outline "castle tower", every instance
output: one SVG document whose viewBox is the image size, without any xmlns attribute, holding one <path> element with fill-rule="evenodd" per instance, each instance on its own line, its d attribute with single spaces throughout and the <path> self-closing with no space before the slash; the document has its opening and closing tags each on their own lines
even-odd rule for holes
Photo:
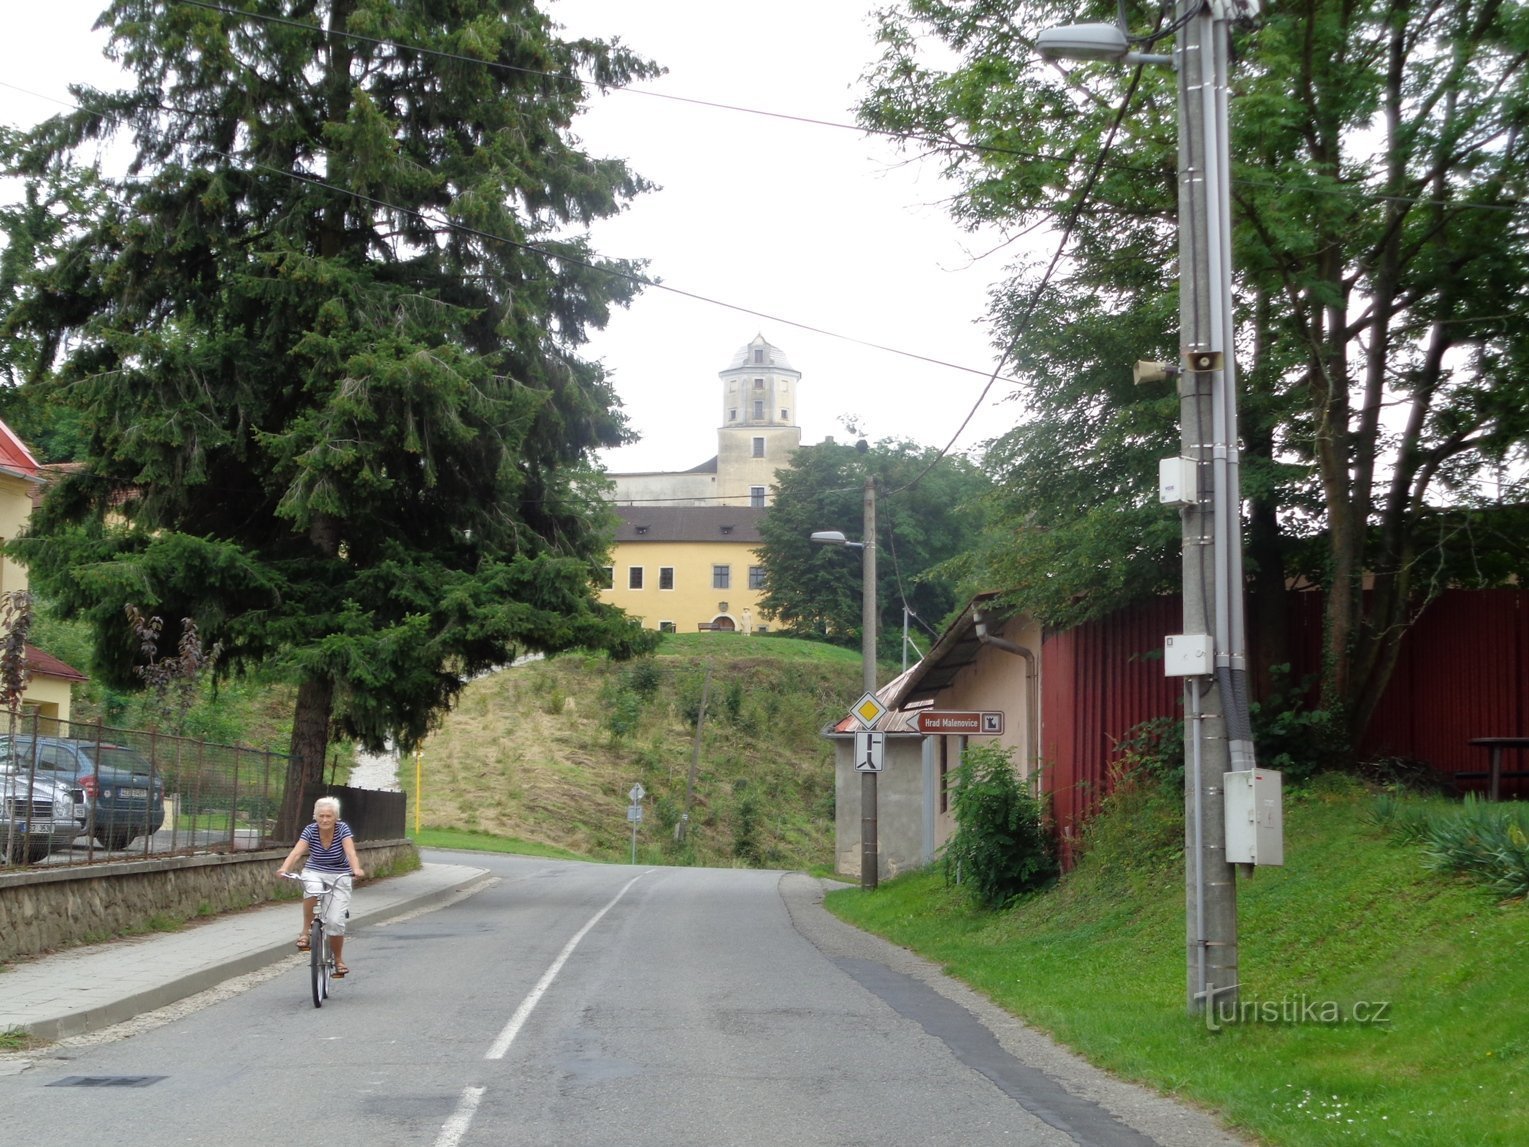
<svg viewBox="0 0 1529 1147">
<path fill-rule="evenodd" d="M 761 507 L 768 504 L 774 488 L 776 471 L 786 465 L 792 452 L 800 446 L 801 430 L 794 420 L 800 372 L 792 368 L 783 352 L 760 335 L 734 353 L 728 367 L 719 372 L 723 393 L 723 420 L 718 432 L 717 495 L 722 504 Z"/>
</svg>

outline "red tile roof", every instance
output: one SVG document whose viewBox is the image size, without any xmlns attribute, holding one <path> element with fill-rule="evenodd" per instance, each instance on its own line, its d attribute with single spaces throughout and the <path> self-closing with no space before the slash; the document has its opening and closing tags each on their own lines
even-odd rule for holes
<svg viewBox="0 0 1529 1147">
<path fill-rule="evenodd" d="M 28 670 L 34 675 L 46 676 L 73 681 L 89 681 L 87 676 L 56 657 L 28 643 L 25 647 Z"/>
</svg>

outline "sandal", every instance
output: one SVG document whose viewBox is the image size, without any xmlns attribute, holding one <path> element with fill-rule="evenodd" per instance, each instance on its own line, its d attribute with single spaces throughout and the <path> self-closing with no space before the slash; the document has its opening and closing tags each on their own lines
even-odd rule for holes
<svg viewBox="0 0 1529 1147">
<path fill-rule="evenodd" d="M 296 946 L 299 951 L 310 951 L 310 942 L 306 934 L 299 936 L 296 942 Z"/>
<path fill-rule="evenodd" d="M 331 975 L 335 979 L 344 978 L 348 973 L 348 967 L 342 963 L 337 962 Z"/>
</svg>

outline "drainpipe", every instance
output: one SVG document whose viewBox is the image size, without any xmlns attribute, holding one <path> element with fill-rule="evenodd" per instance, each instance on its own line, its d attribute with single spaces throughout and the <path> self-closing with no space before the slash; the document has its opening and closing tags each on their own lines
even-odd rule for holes
<svg viewBox="0 0 1529 1147">
<path fill-rule="evenodd" d="M 1030 649 L 989 632 L 987 617 L 979 610 L 973 609 L 973 618 L 976 637 L 980 643 L 1023 657 L 1026 663 L 1026 745 L 1029 761 L 1027 772 L 1033 786 L 1037 784 L 1039 761 L 1038 728 L 1038 679 L 1036 656 Z"/>
</svg>

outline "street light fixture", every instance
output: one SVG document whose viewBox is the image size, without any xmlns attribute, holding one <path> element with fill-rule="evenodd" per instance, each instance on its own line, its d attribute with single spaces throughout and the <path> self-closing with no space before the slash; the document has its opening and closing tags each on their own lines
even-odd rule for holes
<svg viewBox="0 0 1529 1147">
<path fill-rule="evenodd" d="M 1174 25 L 1178 30 L 1173 57 L 1133 54 L 1123 27 L 1093 23 L 1046 30 L 1037 37 L 1038 50 L 1048 59 L 1173 64 L 1178 74 L 1181 365 L 1160 373 L 1177 377 L 1181 414 L 1181 457 L 1193 465 L 1194 487 L 1182 496 L 1184 630 L 1190 641 L 1210 642 L 1214 664 L 1169 668 L 1184 677 L 1188 754 L 1186 773 L 1187 1004 L 1192 1014 L 1238 997 L 1235 867 L 1226 860 L 1223 790 L 1225 773 L 1255 768 L 1246 681 L 1239 467 L 1232 294 L 1229 135 L 1227 117 L 1228 23 L 1258 14 L 1259 0 L 1177 0 Z"/>
<path fill-rule="evenodd" d="M 809 538 L 814 543 L 858 549 L 862 552 L 862 674 L 865 693 L 874 695 L 876 688 L 876 672 L 877 624 L 875 478 L 868 476 L 865 480 L 863 506 L 863 541 L 850 542 L 842 531 L 814 531 Z M 861 887 L 871 891 L 879 886 L 879 870 L 877 827 L 877 774 L 873 771 L 862 772 L 861 799 Z"/>
</svg>

